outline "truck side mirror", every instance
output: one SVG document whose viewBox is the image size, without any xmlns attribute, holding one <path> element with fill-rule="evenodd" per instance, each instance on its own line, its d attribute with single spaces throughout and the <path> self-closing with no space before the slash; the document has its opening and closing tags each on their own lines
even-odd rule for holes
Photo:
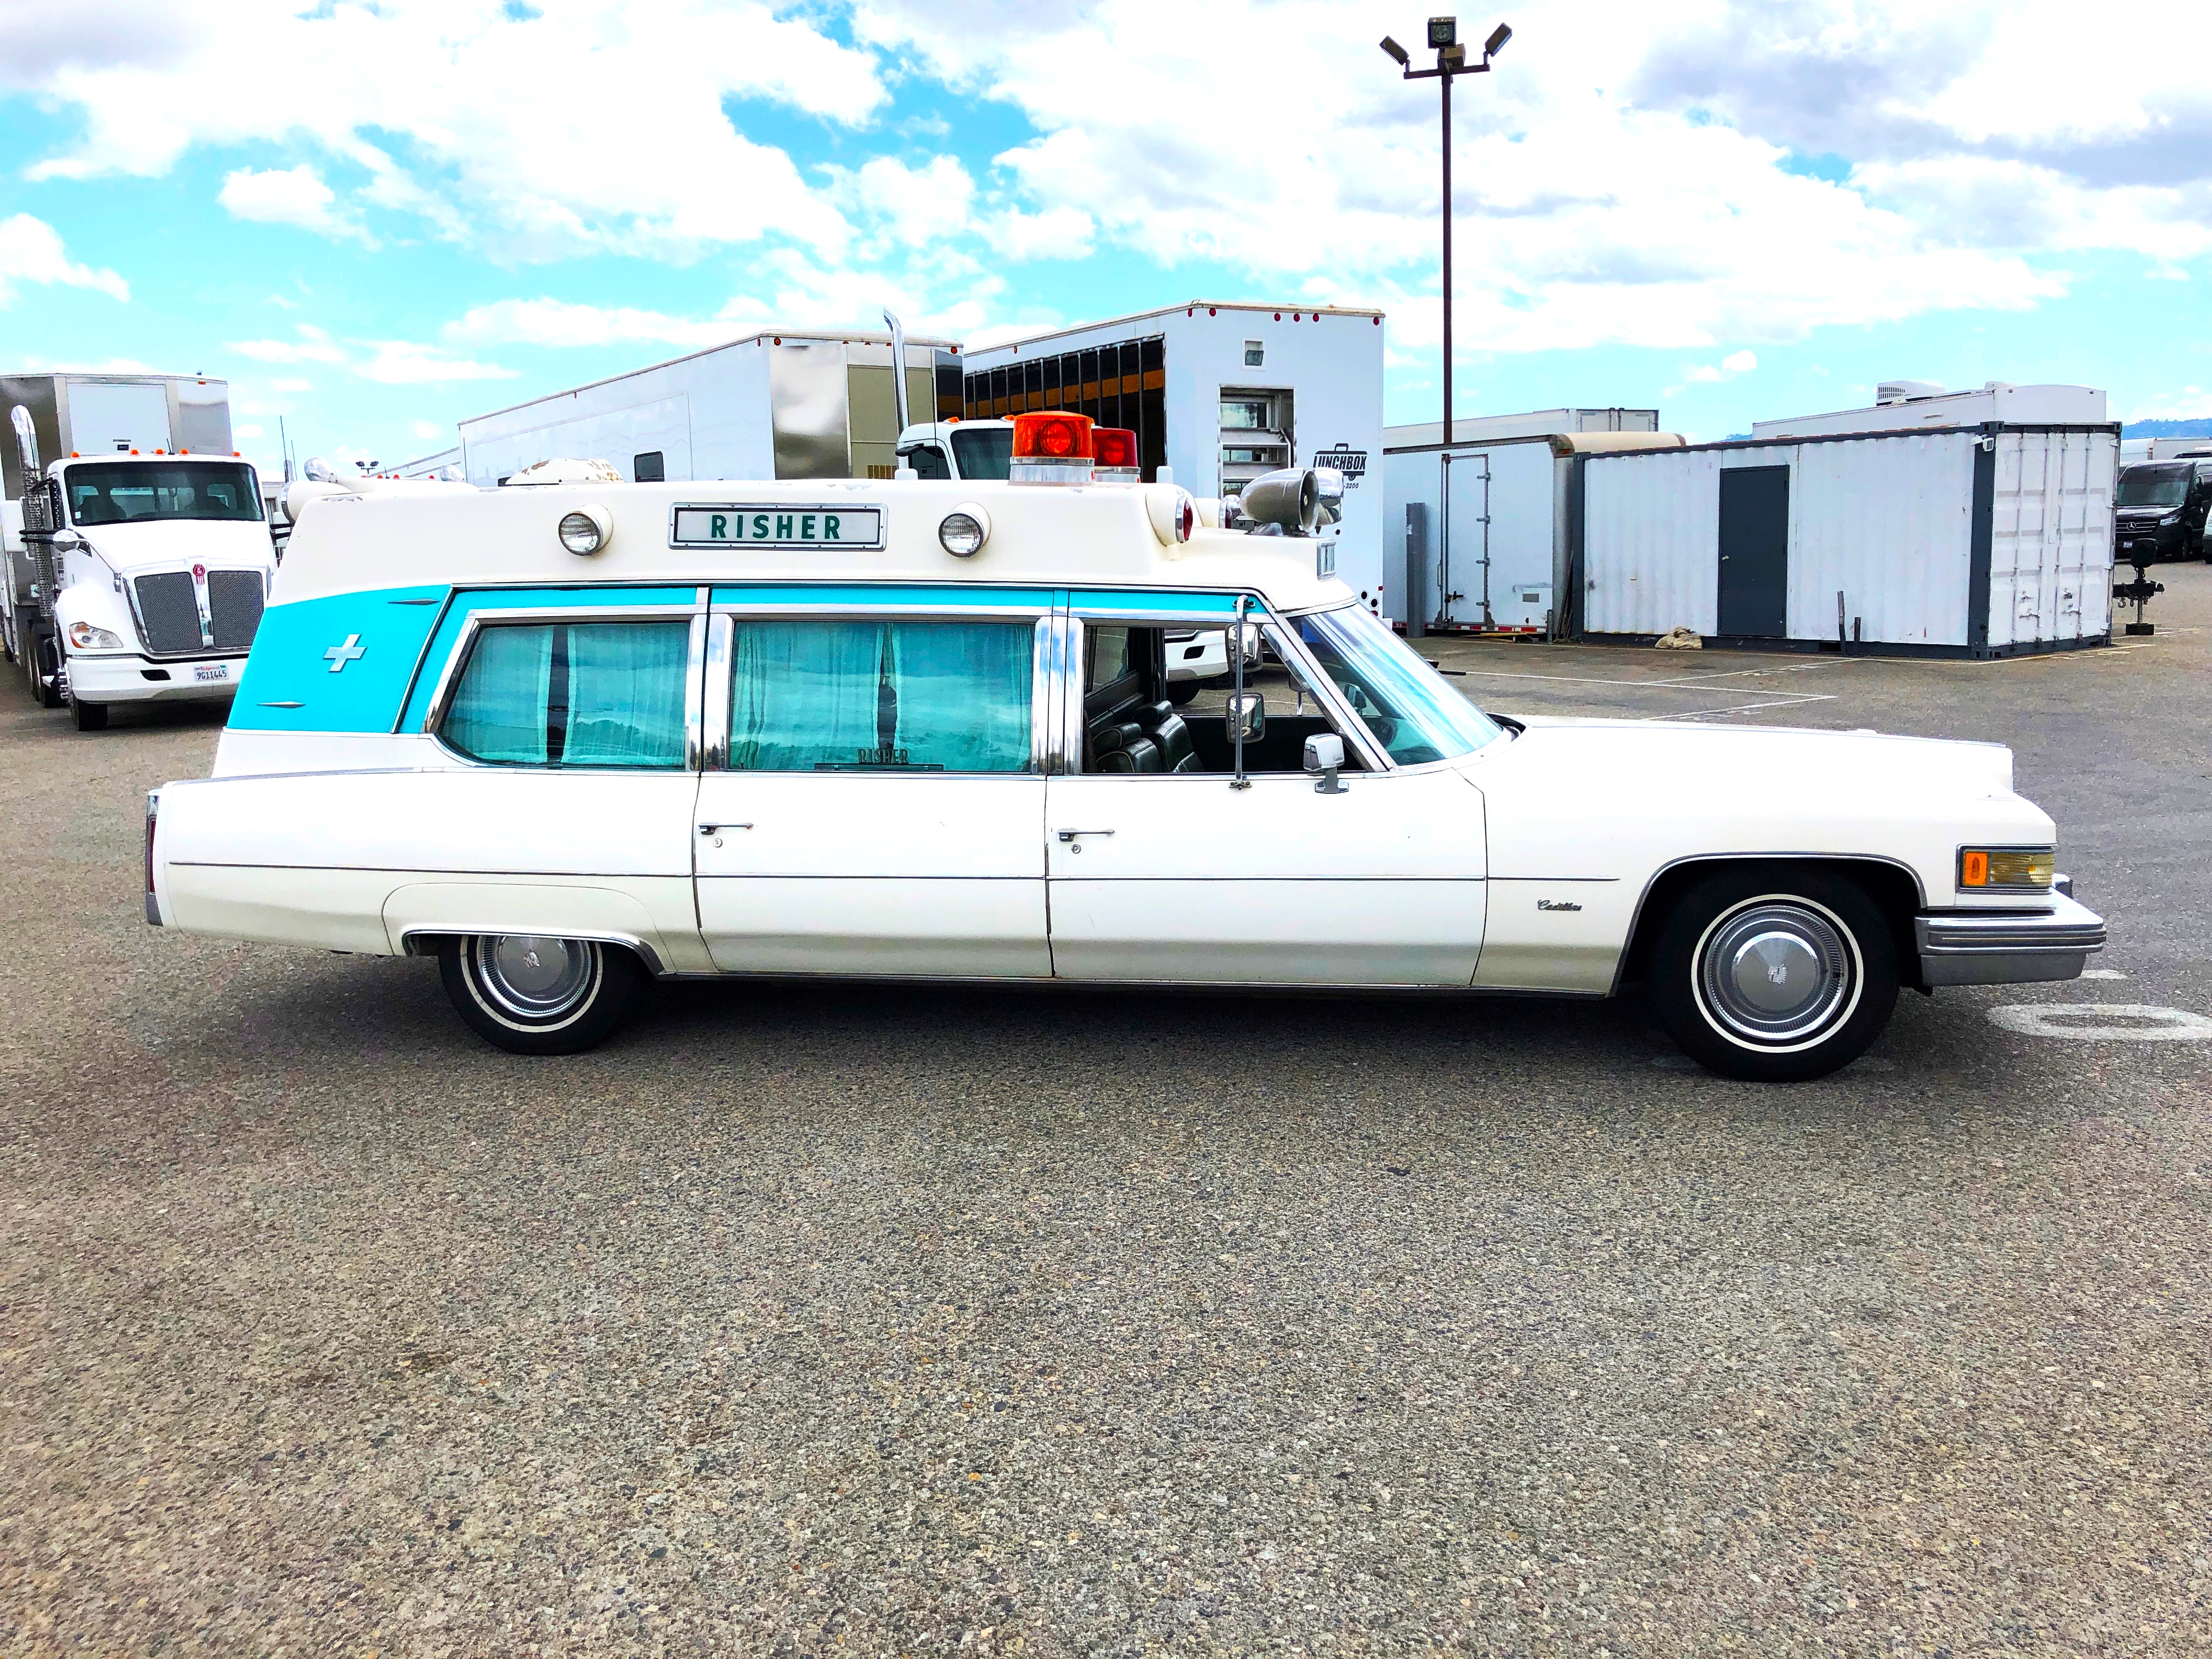
<svg viewBox="0 0 2212 1659">
<path fill-rule="evenodd" d="M 1233 696 L 1228 701 L 1227 716 L 1231 738 L 1249 741 L 1257 740 L 1264 736 L 1266 722 L 1264 696 L 1257 692 L 1248 692 Z"/>
</svg>

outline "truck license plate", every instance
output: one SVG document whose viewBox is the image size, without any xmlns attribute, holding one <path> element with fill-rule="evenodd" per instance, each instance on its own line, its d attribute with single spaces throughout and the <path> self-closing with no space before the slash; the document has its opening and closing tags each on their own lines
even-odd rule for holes
<svg viewBox="0 0 2212 1659">
<path fill-rule="evenodd" d="M 227 680 L 229 677 L 228 665 L 225 664 L 208 665 L 195 667 L 195 679 L 201 682 L 216 682 Z"/>
</svg>

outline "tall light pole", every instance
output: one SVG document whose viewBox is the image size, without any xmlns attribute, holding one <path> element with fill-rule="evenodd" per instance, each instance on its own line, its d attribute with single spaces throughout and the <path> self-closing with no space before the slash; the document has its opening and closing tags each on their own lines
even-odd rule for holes
<svg viewBox="0 0 2212 1659">
<path fill-rule="evenodd" d="M 1470 66 L 1466 60 L 1466 48 L 1456 42 L 1456 17 L 1435 15 L 1427 20 L 1427 44 L 1437 51 L 1436 68 L 1413 70 L 1408 52 L 1388 35 L 1378 45 L 1401 67 L 1403 79 L 1440 78 L 1443 208 L 1442 278 L 1443 313 L 1443 441 L 1447 447 L 1453 442 L 1452 204 L 1451 179 L 1451 88 L 1454 76 L 1489 72 L 1492 60 L 1511 38 L 1511 27 L 1501 22 L 1486 40 L 1480 62 Z"/>
</svg>

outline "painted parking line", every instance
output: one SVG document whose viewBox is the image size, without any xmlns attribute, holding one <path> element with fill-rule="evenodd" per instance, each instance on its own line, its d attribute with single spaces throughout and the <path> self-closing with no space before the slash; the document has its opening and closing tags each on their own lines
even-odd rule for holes
<svg viewBox="0 0 2212 1659">
<path fill-rule="evenodd" d="M 2186 1011 L 2148 1005 L 2093 1004 L 2086 1005 L 2004 1005 L 1988 1009 L 1989 1020 L 2002 1029 L 2025 1035 L 2077 1040 L 2154 1042 L 2212 1040 L 2212 1018 Z"/>
</svg>

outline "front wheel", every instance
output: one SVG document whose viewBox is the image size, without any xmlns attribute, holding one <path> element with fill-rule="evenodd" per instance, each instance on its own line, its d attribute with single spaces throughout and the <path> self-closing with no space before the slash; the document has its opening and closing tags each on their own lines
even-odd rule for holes
<svg viewBox="0 0 2212 1659">
<path fill-rule="evenodd" d="M 450 999 L 465 1023 L 492 1044 L 514 1053 L 542 1055 L 580 1053 L 595 1047 L 623 1024 L 641 988 L 645 975 L 636 957 L 627 949 L 595 941 L 544 936 L 465 936 L 446 939 L 440 951 L 441 977 Z"/>
<path fill-rule="evenodd" d="M 1200 688 L 1197 680 L 1170 681 L 1167 690 L 1168 699 L 1174 707 L 1186 707 L 1195 699 Z"/>
<path fill-rule="evenodd" d="M 1752 1081 L 1803 1082 L 1827 1075 L 1861 1054 L 1887 1025 L 1899 989 L 1896 948 L 1887 920 L 1864 890 L 1849 879 L 1815 871 L 1777 873 L 1723 872 L 1705 878 L 1680 898 L 1662 924 L 1652 961 L 1650 992 L 1662 1021 L 1684 1051 L 1714 1073 Z"/>
</svg>

